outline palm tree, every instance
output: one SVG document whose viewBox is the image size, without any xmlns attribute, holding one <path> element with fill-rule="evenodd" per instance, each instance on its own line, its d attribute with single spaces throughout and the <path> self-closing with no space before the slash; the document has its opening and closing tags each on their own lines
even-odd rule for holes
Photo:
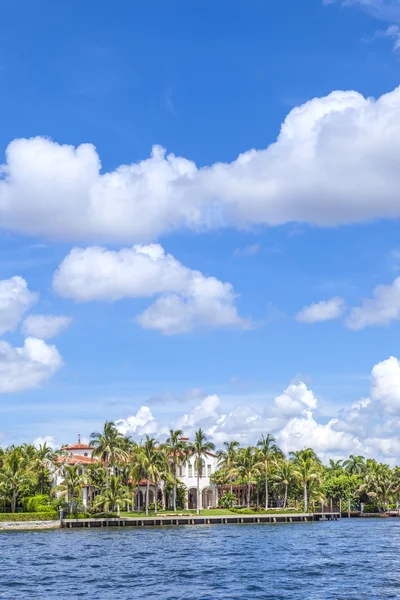
<svg viewBox="0 0 400 600">
<path fill-rule="evenodd" d="M 45 441 L 44 444 L 40 444 L 35 454 L 35 468 L 39 468 L 39 473 L 40 493 L 43 494 L 44 492 L 45 477 L 46 469 L 52 465 L 52 460 L 54 456 L 53 450 Z"/>
<path fill-rule="evenodd" d="M 109 477 L 109 466 L 112 466 L 114 476 L 116 474 L 115 465 L 117 460 L 125 459 L 128 457 L 128 453 L 126 449 L 126 438 L 119 432 L 114 423 L 110 421 L 106 421 L 103 432 L 93 432 L 91 435 L 91 446 L 94 447 L 93 456 L 98 457 L 106 464 L 106 487 L 108 487 Z"/>
<path fill-rule="evenodd" d="M 276 442 L 275 438 L 271 434 L 267 434 L 267 436 L 262 435 L 261 439 L 258 441 L 257 446 L 259 449 L 259 455 L 260 461 L 263 465 L 263 467 L 265 474 L 265 509 L 268 510 L 269 506 L 269 492 L 268 485 L 269 469 L 270 463 L 283 455 L 282 452 L 275 442 Z"/>
<path fill-rule="evenodd" d="M 177 508 L 176 504 L 177 496 L 177 467 L 187 461 L 188 455 L 188 447 L 186 441 L 181 439 L 183 435 L 183 431 L 170 429 L 169 436 L 163 446 L 163 448 L 167 455 L 172 461 L 173 483 L 173 509 L 176 513 Z"/>
<path fill-rule="evenodd" d="M 250 446 L 249 447 L 238 450 L 237 465 L 235 469 L 235 473 L 242 478 L 245 483 L 247 483 L 247 507 L 249 510 L 250 506 L 251 484 L 254 479 L 260 476 L 261 473 L 260 468 L 260 464 L 257 459 L 257 450 Z"/>
<path fill-rule="evenodd" d="M 145 474 L 146 480 L 146 517 L 149 513 L 149 495 L 150 481 L 153 480 L 155 487 L 155 512 L 157 512 L 157 503 L 158 483 L 167 467 L 165 455 L 161 449 L 157 448 L 155 439 L 146 435 L 146 439 L 144 445 L 139 448 L 138 457 L 139 463 L 141 468 Z"/>
<path fill-rule="evenodd" d="M 307 512 L 308 508 L 308 488 L 311 482 L 316 480 L 320 480 L 321 474 L 321 465 L 320 461 L 312 449 L 308 448 L 294 453 L 290 453 L 294 466 L 294 474 L 299 483 L 303 487 L 304 511 Z"/>
<path fill-rule="evenodd" d="M 364 473 L 366 468 L 365 460 L 363 456 L 357 455 L 359 456 L 351 455 L 350 454 L 349 459 L 343 462 L 343 467 L 351 474 L 355 474 L 359 475 Z"/>
<path fill-rule="evenodd" d="M 69 503 L 70 513 L 74 513 L 76 506 L 82 497 L 82 486 L 86 483 L 86 479 L 82 472 L 81 466 L 78 464 L 72 465 L 64 465 L 63 470 L 63 482 L 55 488 L 55 492 L 59 493 L 61 497 L 65 497 Z"/>
<path fill-rule="evenodd" d="M 35 474 L 32 467 L 26 459 L 22 447 L 12 449 L 6 453 L 0 473 L 0 486 L 4 497 L 10 500 L 11 508 L 12 513 L 16 512 L 18 498 L 24 490 L 35 483 L 36 479 Z"/>
<path fill-rule="evenodd" d="M 200 514 L 200 505 L 201 501 L 200 490 L 200 479 L 203 474 L 203 457 L 207 457 L 207 453 L 211 452 L 216 448 L 212 442 L 207 441 L 206 436 L 200 427 L 195 433 L 195 437 L 194 441 L 190 445 L 190 453 L 195 456 L 195 469 L 197 472 L 197 496 L 196 511 L 197 515 Z"/>
<path fill-rule="evenodd" d="M 101 494 L 94 499 L 93 506 L 95 508 L 101 507 L 106 511 L 114 512 L 116 509 L 119 517 L 121 506 L 132 504 L 131 496 L 127 487 L 122 482 L 120 476 L 111 475 L 109 482 L 109 486 L 103 490 Z"/>
<path fill-rule="evenodd" d="M 233 494 L 233 473 L 235 468 L 237 455 L 237 450 L 240 445 L 238 441 L 226 442 L 226 440 L 223 444 L 226 449 L 217 451 L 218 463 L 219 466 L 226 471 L 227 476 L 229 477 L 230 489 L 230 493 Z"/>
<path fill-rule="evenodd" d="M 295 478 L 293 464 L 289 460 L 284 459 L 275 462 L 276 470 L 273 476 L 275 481 L 276 485 L 284 487 L 284 493 L 283 508 L 286 508 L 287 505 L 288 491 L 289 486 L 292 484 Z"/>
</svg>

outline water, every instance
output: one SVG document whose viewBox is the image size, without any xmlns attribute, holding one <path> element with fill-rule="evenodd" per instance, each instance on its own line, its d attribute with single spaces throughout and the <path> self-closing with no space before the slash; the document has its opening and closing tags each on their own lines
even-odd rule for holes
<svg viewBox="0 0 400 600">
<path fill-rule="evenodd" d="M 0 533 L 0 597 L 7 600 L 95 598 L 99 600 L 157 599 L 168 600 L 257 600 L 387 600 L 400 597 L 400 519 L 343 520 L 337 522 L 264 525 L 225 525 L 138 529 L 73 530 Z"/>
</svg>

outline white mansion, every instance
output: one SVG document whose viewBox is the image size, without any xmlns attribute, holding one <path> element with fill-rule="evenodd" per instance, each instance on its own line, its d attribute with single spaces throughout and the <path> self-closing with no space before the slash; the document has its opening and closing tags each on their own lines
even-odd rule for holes
<svg viewBox="0 0 400 600">
<path fill-rule="evenodd" d="M 93 457 L 93 446 L 82 443 L 78 437 L 78 443 L 63 447 L 65 455 L 59 457 L 59 468 L 55 471 L 52 484 L 53 489 L 63 482 L 63 464 L 80 465 L 83 473 L 88 465 L 96 463 L 98 459 Z M 200 481 L 200 508 L 212 508 L 218 505 L 217 487 L 210 480 L 210 476 L 218 469 L 218 460 L 216 454 L 207 452 L 203 459 L 203 466 Z M 185 464 L 178 466 L 177 471 L 178 480 L 186 486 L 186 496 L 185 509 L 197 509 L 197 471 L 195 467 L 195 456 L 190 456 Z M 89 506 L 96 494 L 95 487 L 88 485 L 83 485 L 82 501 L 85 506 Z M 158 490 L 158 500 L 168 508 L 172 508 L 172 493 L 169 498 L 164 492 L 162 481 Z M 139 507 L 145 507 L 146 480 L 142 480 L 139 484 Z M 155 485 L 150 483 L 149 502 L 154 503 Z M 180 438 L 184 441 L 189 441 L 189 438 Z"/>
</svg>

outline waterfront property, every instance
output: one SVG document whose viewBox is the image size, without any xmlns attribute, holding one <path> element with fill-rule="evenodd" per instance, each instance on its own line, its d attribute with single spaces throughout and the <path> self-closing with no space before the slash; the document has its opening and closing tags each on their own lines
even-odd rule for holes
<svg viewBox="0 0 400 600">
<path fill-rule="evenodd" d="M 94 447 L 81 442 L 80 436 L 78 436 L 78 442 L 62 448 L 62 454 L 57 457 L 57 468 L 52 470 L 51 486 L 54 491 L 63 482 L 64 476 L 63 465 L 77 465 L 80 473 L 84 476 L 87 466 L 101 462 L 94 454 Z M 199 475 L 200 484 L 199 505 L 200 509 L 214 508 L 218 506 L 218 492 L 217 487 L 211 480 L 211 476 L 218 470 L 218 459 L 216 454 L 212 452 L 205 452 Z M 196 456 L 192 454 L 187 456 L 184 461 L 180 461 L 176 466 L 176 477 L 185 487 L 185 494 L 184 509 L 197 509 L 197 483 L 198 473 L 196 461 Z M 164 508 L 173 509 L 173 491 L 166 492 L 165 483 L 161 480 L 157 487 L 157 500 Z M 90 507 L 99 491 L 95 486 L 85 483 L 82 487 L 82 496 L 81 501 L 84 507 Z M 145 507 L 146 479 L 140 479 L 139 484 L 136 488 L 136 508 Z M 156 489 L 154 482 L 150 481 L 149 488 L 149 503 L 154 505 Z M 179 441 L 190 444 L 189 438 L 183 437 Z M 168 462 L 171 471 L 173 468 L 173 460 L 169 458 Z M 118 467 L 115 470 L 118 475 Z"/>
</svg>

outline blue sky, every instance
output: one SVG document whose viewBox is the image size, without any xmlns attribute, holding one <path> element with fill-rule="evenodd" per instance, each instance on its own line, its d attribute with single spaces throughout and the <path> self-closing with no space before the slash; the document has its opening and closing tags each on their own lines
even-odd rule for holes
<svg viewBox="0 0 400 600">
<path fill-rule="evenodd" d="M 117 420 L 122 430 L 138 438 L 148 432 L 161 438 L 168 427 L 179 425 L 190 433 L 201 425 L 217 444 L 234 437 L 253 444 L 261 431 L 272 430 L 286 451 L 312 442 L 321 455 L 342 455 L 357 450 L 392 461 L 400 456 L 400 369 L 398 348 L 400 308 L 399 180 L 398 148 L 400 113 L 399 71 L 400 1 L 370 0 L 350 2 L 239 0 L 114 3 L 98 0 L 59 2 L 3 2 L 0 26 L 0 228 L 0 393 L 0 443 L 8 444 L 50 436 L 59 444 L 99 428 L 105 419 Z M 365 406 L 349 407 L 366 398 Z"/>
</svg>

